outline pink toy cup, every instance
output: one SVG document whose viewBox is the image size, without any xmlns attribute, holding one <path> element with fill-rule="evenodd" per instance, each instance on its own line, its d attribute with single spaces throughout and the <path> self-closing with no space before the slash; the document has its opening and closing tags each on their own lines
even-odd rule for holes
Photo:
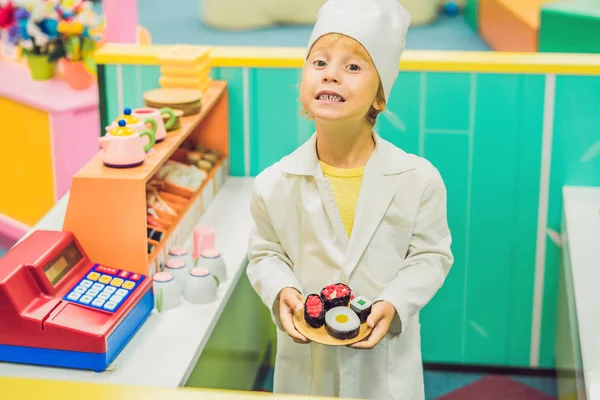
<svg viewBox="0 0 600 400">
<path fill-rule="evenodd" d="M 209 249 L 215 248 L 215 231 L 213 227 L 207 226 L 198 226 L 194 228 L 193 233 L 194 246 L 193 253 L 193 258 L 196 259 L 201 255 L 204 250 Z"/>
</svg>

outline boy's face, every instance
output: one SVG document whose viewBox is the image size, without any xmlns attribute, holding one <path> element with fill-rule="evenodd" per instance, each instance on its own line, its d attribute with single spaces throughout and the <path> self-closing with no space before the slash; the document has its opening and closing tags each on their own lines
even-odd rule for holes
<svg viewBox="0 0 600 400">
<path fill-rule="evenodd" d="M 374 102 L 379 84 L 379 75 L 368 54 L 360 44 L 349 37 L 342 36 L 337 40 L 332 40 L 326 35 L 315 42 L 303 68 L 303 74 L 300 92 L 300 99 L 303 106 L 314 118 L 328 121 L 366 118 L 367 113 Z"/>
</svg>

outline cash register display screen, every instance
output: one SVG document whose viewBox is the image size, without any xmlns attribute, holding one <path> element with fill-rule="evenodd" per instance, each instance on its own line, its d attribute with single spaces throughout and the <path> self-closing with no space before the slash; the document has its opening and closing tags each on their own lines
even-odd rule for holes
<svg viewBox="0 0 600 400">
<path fill-rule="evenodd" d="M 74 242 L 72 242 L 62 251 L 60 255 L 56 258 L 44 268 L 44 272 L 51 283 L 54 286 L 83 258 L 81 253 Z"/>
</svg>

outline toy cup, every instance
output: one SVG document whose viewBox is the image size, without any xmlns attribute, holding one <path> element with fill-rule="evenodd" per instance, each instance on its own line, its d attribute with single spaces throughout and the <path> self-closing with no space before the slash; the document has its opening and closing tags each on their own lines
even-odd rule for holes
<svg viewBox="0 0 600 400">
<path fill-rule="evenodd" d="M 218 282 L 208 270 L 204 268 L 194 268 L 189 272 L 189 276 L 186 282 L 184 293 L 185 300 L 191 303 L 198 304 L 203 304 L 213 302 L 217 297 Z"/>
<path fill-rule="evenodd" d="M 172 109 L 166 107 L 159 109 L 147 107 L 142 108 L 137 108 L 132 111 L 132 115 L 133 115 L 144 121 L 148 119 L 152 119 L 156 126 L 155 138 L 157 143 L 161 142 L 166 138 L 167 130 L 171 128 L 176 121 L 175 115 Z M 163 114 L 169 114 L 169 120 L 164 124 L 162 117 Z"/>
<path fill-rule="evenodd" d="M 166 272 L 158 272 L 153 275 L 153 287 L 155 303 L 155 307 L 159 312 L 179 306 L 181 299 L 181 294 L 179 290 L 179 287 L 170 273 Z"/>
</svg>

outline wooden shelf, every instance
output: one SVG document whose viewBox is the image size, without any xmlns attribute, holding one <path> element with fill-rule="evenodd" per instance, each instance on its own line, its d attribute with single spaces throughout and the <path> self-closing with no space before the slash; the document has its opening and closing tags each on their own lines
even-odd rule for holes
<svg viewBox="0 0 600 400">
<path fill-rule="evenodd" d="M 228 176 L 229 130 L 228 96 L 226 82 L 215 81 L 203 96 L 201 112 L 196 115 L 182 118 L 182 129 L 169 133 L 163 143 L 157 144 L 141 166 L 127 169 L 117 169 L 103 166 L 101 150 L 73 177 L 63 230 L 73 232 L 86 250 L 90 258 L 101 264 L 150 276 L 166 260 L 166 253 L 176 238 L 183 241 L 192 230 L 194 222 L 199 218 Z M 177 157 L 177 151 L 187 139 L 207 149 L 217 149 L 221 156 L 200 188 L 189 195 L 177 216 L 150 253 L 148 251 L 146 185 L 167 161 Z"/>
<path fill-rule="evenodd" d="M 216 81 L 204 95 L 202 99 L 202 109 L 199 114 L 182 118 L 182 125 L 181 129 L 168 133 L 166 139 L 161 143 L 156 145 L 151 153 L 147 157 L 144 163 L 140 167 L 126 169 L 110 168 L 105 166 L 102 162 L 102 152 L 97 153 L 75 176 L 81 177 L 86 176 L 90 176 L 99 178 L 118 179 L 137 180 L 148 181 L 158 170 L 171 155 L 180 147 L 183 142 L 198 126 L 203 121 L 208 117 L 219 118 L 211 113 L 226 91 L 226 83 L 222 81 Z M 222 137 L 215 137 L 205 146 L 216 148 L 223 152 L 228 148 L 228 143 L 226 143 Z"/>
</svg>

